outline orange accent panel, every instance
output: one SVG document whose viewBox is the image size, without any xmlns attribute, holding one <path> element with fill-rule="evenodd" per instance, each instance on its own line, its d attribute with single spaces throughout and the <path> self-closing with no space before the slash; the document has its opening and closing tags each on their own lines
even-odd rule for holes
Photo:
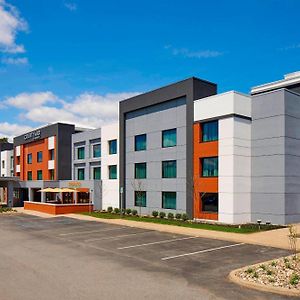
<svg viewBox="0 0 300 300">
<path fill-rule="evenodd" d="M 218 157 L 218 141 L 206 142 L 201 141 L 202 134 L 201 125 L 200 123 L 195 123 L 194 126 L 194 160 L 194 208 L 194 218 L 216 220 L 218 220 L 218 213 L 207 213 L 202 211 L 202 206 L 200 196 L 200 192 L 207 192 L 218 193 L 218 177 L 201 177 L 202 168 L 201 163 L 201 158 L 206 157 Z"/>
<path fill-rule="evenodd" d="M 51 205 L 44 203 L 24 202 L 24 209 L 27 210 L 31 210 L 40 212 L 54 215 L 61 214 L 75 213 L 82 212 L 86 212 L 93 211 L 93 204 L 77 205 Z"/>
<path fill-rule="evenodd" d="M 48 148 L 48 138 L 47 138 L 21 145 L 20 148 L 20 160 L 19 158 L 20 166 L 20 180 L 28 180 L 28 172 L 31 171 L 32 173 L 32 180 L 37 180 L 37 171 L 40 170 L 42 171 L 43 180 L 51 180 L 50 175 L 48 168 L 48 162 L 50 158 L 50 154 Z M 41 151 L 43 153 L 42 162 L 37 162 L 37 153 Z M 27 155 L 31 153 L 32 155 L 32 164 L 27 164 Z M 54 146 L 54 159 L 56 162 L 56 137 L 53 138 L 55 139 Z M 58 179 L 57 178 L 56 173 L 56 169 L 54 166 L 54 180 Z M 15 157 L 16 161 L 17 161 L 16 155 Z"/>
<path fill-rule="evenodd" d="M 76 191 L 79 192 L 84 192 L 89 193 L 90 192 L 89 188 L 76 188 Z"/>
</svg>

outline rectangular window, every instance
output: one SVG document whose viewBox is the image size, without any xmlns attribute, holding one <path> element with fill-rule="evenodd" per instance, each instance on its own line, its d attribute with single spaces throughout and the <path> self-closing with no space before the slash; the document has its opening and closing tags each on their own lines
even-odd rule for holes
<svg viewBox="0 0 300 300">
<path fill-rule="evenodd" d="M 176 192 L 162 192 L 162 208 L 167 209 L 176 209 Z"/>
<path fill-rule="evenodd" d="M 32 171 L 28 171 L 27 174 L 27 180 L 32 180 Z"/>
<path fill-rule="evenodd" d="M 202 123 L 202 142 L 206 142 L 219 140 L 218 139 L 218 121 L 212 121 L 210 122 Z"/>
<path fill-rule="evenodd" d="M 42 162 L 43 158 L 43 154 L 42 151 L 38 151 L 40 152 L 37 152 L 37 162 Z"/>
<path fill-rule="evenodd" d="M 93 145 L 93 158 L 97 158 L 101 157 L 101 144 L 95 144 L 97 145 Z"/>
<path fill-rule="evenodd" d="M 54 170 L 49 170 L 49 176 L 50 180 L 54 180 Z"/>
<path fill-rule="evenodd" d="M 102 179 L 101 178 L 101 167 L 94 167 L 93 170 L 93 179 L 98 180 Z"/>
<path fill-rule="evenodd" d="M 163 148 L 176 146 L 177 142 L 177 130 L 175 129 L 171 129 L 169 130 L 164 130 L 162 133 L 162 146 Z"/>
<path fill-rule="evenodd" d="M 81 147 L 77 148 L 77 159 L 84 159 L 85 157 L 85 147 Z"/>
<path fill-rule="evenodd" d="M 211 157 L 207 158 L 203 158 L 202 161 L 202 176 L 205 177 L 217 177 L 218 175 L 218 157 Z"/>
<path fill-rule="evenodd" d="M 146 165 L 146 163 L 135 163 L 135 178 L 138 179 L 145 179 L 146 177 L 147 170 Z"/>
<path fill-rule="evenodd" d="M 176 178 L 177 173 L 176 168 L 177 170 L 177 164 L 176 160 L 171 160 L 173 161 L 162 161 L 162 178 Z"/>
<path fill-rule="evenodd" d="M 6 161 L 2 160 L 2 168 L 5 168 L 5 162 Z"/>
<path fill-rule="evenodd" d="M 141 151 L 146 150 L 146 134 L 141 134 L 143 135 L 136 135 L 135 138 L 135 151 Z"/>
<path fill-rule="evenodd" d="M 37 173 L 37 180 L 43 180 L 42 171 L 43 170 L 38 170 Z"/>
<path fill-rule="evenodd" d="M 78 180 L 84 180 L 85 178 L 85 169 L 83 168 L 79 168 L 77 171 Z"/>
<path fill-rule="evenodd" d="M 109 179 L 117 179 L 117 165 L 112 165 L 110 166 L 109 167 Z"/>
<path fill-rule="evenodd" d="M 135 206 L 142 207 L 146 207 L 147 202 L 146 199 L 146 191 L 135 191 Z"/>
<path fill-rule="evenodd" d="M 32 154 L 31 153 L 27 155 L 27 162 L 28 164 L 32 164 Z"/>
<path fill-rule="evenodd" d="M 49 160 L 54 160 L 55 158 L 54 149 L 50 150 L 49 151 Z"/>
<path fill-rule="evenodd" d="M 202 208 L 203 213 L 204 212 L 213 213 L 217 213 L 218 211 L 218 193 L 201 193 L 200 196 Z"/>
<path fill-rule="evenodd" d="M 117 154 L 117 140 L 115 139 L 116 140 L 112 140 L 108 142 L 109 144 L 109 152 L 110 156 L 112 154 Z"/>
</svg>

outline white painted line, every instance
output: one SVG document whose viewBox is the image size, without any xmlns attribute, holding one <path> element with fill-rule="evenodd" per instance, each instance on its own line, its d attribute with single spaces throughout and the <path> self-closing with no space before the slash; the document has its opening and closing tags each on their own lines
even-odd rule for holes
<svg viewBox="0 0 300 300">
<path fill-rule="evenodd" d="M 129 246 L 117 248 L 119 250 L 127 249 L 132 248 L 141 247 L 151 245 L 167 243 L 178 241 L 192 239 L 199 238 L 197 237 L 184 237 L 186 238 L 181 238 L 165 240 L 161 241 L 154 242 L 141 244 Z"/>
<path fill-rule="evenodd" d="M 213 248 L 208 249 L 194 252 L 182 254 L 168 257 L 161 258 L 163 261 L 172 259 L 177 258 L 193 255 L 198 254 L 204 253 L 211 252 L 228 248 L 234 247 L 246 244 L 244 243 L 239 243 L 237 244 L 233 244 L 225 246 Z"/>
<path fill-rule="evenodd" d="M 104 232 L 116 230 L 126 229 L 129 227 L 121 227 L 119 228 L 110 228 L 99 230 L 82 231 L 73 232 L 67 233 L 62 233 L 58 235 L 60 236 L 66 236 L 80 234 L 87 234 L 91 233 Z"/>
<path fill-rule="evenodd" d="M 120 238 L 125 237 L 136 235 L 144 234 L 152 232 L 153 231 L 144 231 L 146 232 L 142 232 L 127 234 L 121 235 L 109 237 L 100 238 L 88 239 L 83 241 L 86 242 L 92 242 L 101 240 L 105 240 L 116 239 Z"/>
</svg>

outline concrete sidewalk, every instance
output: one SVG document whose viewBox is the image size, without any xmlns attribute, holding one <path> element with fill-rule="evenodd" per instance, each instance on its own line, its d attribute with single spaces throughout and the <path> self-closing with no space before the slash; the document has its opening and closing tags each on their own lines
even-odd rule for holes
<svg viewBox="0 0 300 300">
<path fill-rule="evenodd" d="M 289 230 L 286 228 L 268 231 L 264 231 L 256 233 L 244 234 L 224 232 L 211 230 L 207 230 L 168 225 L 158 224 L 145 222 L 131 221 L 120 219 L 104 219 L 78 214 L 68 214 L 63 216 L 69 217 L 80 220 L 91 221 L 113 224 L 132 227 L 171 233 L 214 239 L 229 241 L 240 243 L 245 243 L 264 246 L 267 246 L 284 249 L 290 249 L 289 239 L 288 238 Z M 33 211 L 24 210 L 23 208 L 17 208 L 16 210 L 20 213 L 24 213 L 44 218 L 57 217 L 55 216 Z M 300 224 L 296 225 L 298 233 L 300 233 Z M 297 242 L 298 248 L 300 250 L 300 238 Z"/>
</svg>

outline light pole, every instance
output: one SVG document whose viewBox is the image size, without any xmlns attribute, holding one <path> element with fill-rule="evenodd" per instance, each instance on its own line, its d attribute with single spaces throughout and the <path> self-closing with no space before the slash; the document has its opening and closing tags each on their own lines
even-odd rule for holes
<svg viewBox="0 0 300 300">
<path fill-rule="evenodd" d="M 124 193 L 123 187 L 120 187 L 120 216 L 122 219 L 123 214 L 122 209 L 123 204 L 122 206 L 123 202 L 123 191 Z"/>
</svg>

